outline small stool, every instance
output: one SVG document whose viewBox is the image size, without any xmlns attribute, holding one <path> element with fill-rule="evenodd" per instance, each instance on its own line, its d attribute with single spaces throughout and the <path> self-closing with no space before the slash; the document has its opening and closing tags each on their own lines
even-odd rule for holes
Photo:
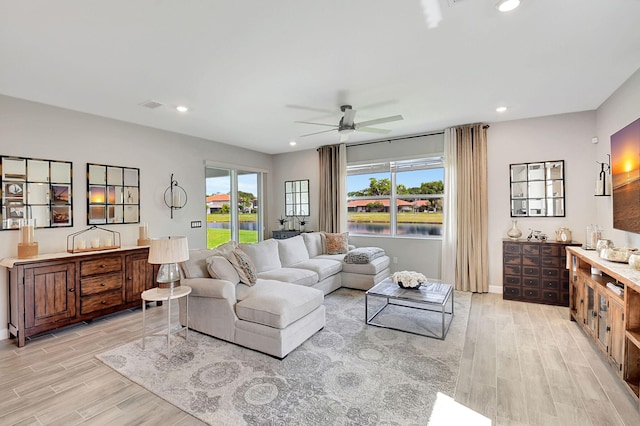
<svg viewBox="0 0 640 426">
<path fill-rule="evenodd" d="M 166 333 L 167 341 L 167 358 L 170 358 L 171 312 L 171 302 L 172 300 L 181 298 L 186 296 L 186 310 L 187 322 L 188 320 L 188 296 L 192 291 L 191 287 L 185 286 L 181 286 L 171 289 L 165 289 L 155 288 L 144 291 L 141 296 L 142 298 L 143 324 L 142 349 L 145 350 L 146 326 L 145 318 L 146 314 L 146 302 L 158 301 L 167 302 L 167 329 Z M 188 326 L 182 326 L 175 333 L 185 330 L 185 340 L 188 340 Z"/>
</svg>

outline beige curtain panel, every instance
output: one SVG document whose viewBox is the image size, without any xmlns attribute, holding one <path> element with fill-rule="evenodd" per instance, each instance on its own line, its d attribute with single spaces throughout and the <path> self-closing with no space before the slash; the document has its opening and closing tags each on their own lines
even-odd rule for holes
<svg viewBox="0 0 640 426">
<path fill-rule="evenodd" d="M 456 185 L 457 191 L 456 196 L 457 212 L 456 229 L 457 236 L 455 289 L 459 290 L 484 293 L 488 292 L 488 202 L 487 179 L 487 126 L 482 124 L 461 126 L 456 128 Z"/>
<path fill-rule="evenodd" d="M 345 144 L 324 146 L 318 149 L 319 155 L 319 169 L 320 173 L 319 196 L 319 219 L 318 230 L 328 232 L 343 232 L 343 228 L 346 228 L 346 148 Z"/>
</svg>

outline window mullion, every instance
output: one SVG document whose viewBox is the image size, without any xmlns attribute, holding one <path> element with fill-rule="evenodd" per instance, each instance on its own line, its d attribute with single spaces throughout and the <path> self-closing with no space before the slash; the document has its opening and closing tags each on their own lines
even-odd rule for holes
<svg viewBox="0 0 640 426">
<path fill-rule="evenodd" d="M 397 213 L 398 207 L 397 209 L 396 194 L 396 172 L 390 172 L 391 176 L 390 201 L 390 208 L 391 236 L 397 236 Z"/>
</svg>

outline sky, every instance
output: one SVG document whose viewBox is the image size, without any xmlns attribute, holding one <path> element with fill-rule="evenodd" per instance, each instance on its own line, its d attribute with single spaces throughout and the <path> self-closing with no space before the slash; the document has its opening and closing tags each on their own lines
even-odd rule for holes
<svg viewBox="0 0 640 426">
<path fill-rule="evenodd" d="M 230 181 L 229 176 L 222 176 L 224 177 L 208 178 L 206 180 L 206 194 L 209 195 L 220 193 L 226 194 L 230 192 Z M 257 174 L 243 174 L 238 176 L 238 187 L 239 191 L 250 193 L 257 196 Z"/>
<path fill-rule="evenodd" d="M 419 170 L 404 172 L 396 172 L 396 184 L 404 184 L 406 188 L 419 187 L 421 183 L 441 180 L 444 181 L 444 168 L 438 168 L 434 169 Z M 351 192 L 361 190 L 369 187 L 369 178 L 372 177 L 379 179 L 390 178 L 390 173 L 376 173 L 357 175 L 350 175 L 347 179 L 347 192 Z"/>
</svg>

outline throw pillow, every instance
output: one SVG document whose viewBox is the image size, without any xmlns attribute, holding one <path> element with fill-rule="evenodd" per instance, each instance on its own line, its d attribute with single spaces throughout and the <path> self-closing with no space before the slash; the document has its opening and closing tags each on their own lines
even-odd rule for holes
<svg viewBox="0 0 640 426">
<path fill-rule="evenodd" d="M 206 259 L 207 267 L 208 271 L 212 278 L 230 281 L 234 284 L 238 284 L 240 282 L 240 278 L 236 270 L 232 264 L 223 256 L 216 255 L 210 257 Z"/>
<path fill-rule="evenodd" d="M 251 286 L 257 281 L 257 274 L 255 266 L 249 256 L 245 252 L 238 248 L 235 248 L 227 258 L 237 272 L 241 282 Z"/>
<path fill-rule="evenodd" d="M 327 254 L 344 254 L 348 252 L 348 232 L 343 233 L 325 233 L 325 245 Z"/>
</svg>

